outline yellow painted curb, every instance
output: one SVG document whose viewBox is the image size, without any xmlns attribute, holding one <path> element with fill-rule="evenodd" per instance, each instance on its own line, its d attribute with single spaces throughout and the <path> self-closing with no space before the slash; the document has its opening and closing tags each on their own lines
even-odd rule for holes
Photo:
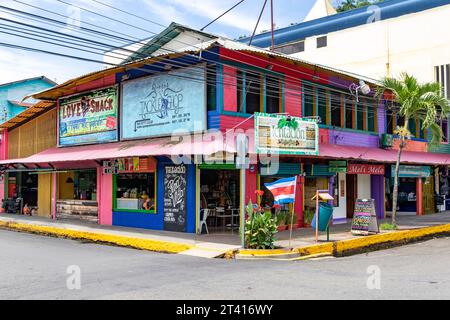
<svg viewBox="0 0 450 320">
<path fill-rule="evenodd" d="M 258 256 L 263 255 L 283 255 L 287 254 L 292 253 L 292 251 L 285 249 L 275 249 L 271 250 L 269 249 L 265 250 L 243 249 L 241 250 L 239 250 L 239 254 L 244 255 Z"/>
<path fill-rule="evenodd" d="M 86 240 L 95 243 L 104 243 L 122 247 L 126 247 L 149 251 L 168 253 L 179 253 L 194 248 L 195 246 L 186 244 L 147 239 L 129 237 L 116 235 L 79 231 L 47 226 L 42 226 L 12 222 L 6 222 L 0 221 L 0 228 L 30 233 L 71 239 L 76 240 Z"/>
<path fill-rule="evenodd" d="M 302 256 L 307 255 L 312 255 L 322 253 L 326 253 L 339 256 L 349 252 L 384 244 L 397 244 L 410 242 L 419 239 L 439 234 L 450 233 L 450 224 L 442 225 L 417 229 L 398 231 L 352 239 L 336 241 L 336 242 L 313 245 L 305 247 L 301 247 L 296 249 Z"/>
</svg>

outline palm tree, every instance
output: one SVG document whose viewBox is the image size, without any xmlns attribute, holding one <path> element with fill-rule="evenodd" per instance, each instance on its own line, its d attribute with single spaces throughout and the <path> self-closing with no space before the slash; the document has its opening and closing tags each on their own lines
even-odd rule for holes
<svg viewBox="0 0 450 320">
<path fill-rule="evenodd" d="M 419 119 L 422 123 L 422 130 L 428 129 L 431 134 L 431 145 L 439 144 L 442 140 L 442 130 L 437 121 L 446 117 L 450 112 L 450 105 L 448 100 L 442 96 L 441 87 L 439 83 L 419 83 L 415 77 L 403 72 L 398 79 L 388 77 L 381 80 L 380 86 L 377 90 L 376 96 L 382 98 L 386 92 L 390 92 L 398 108 L 397 114 L 405 119 L 403 126 L 397 127 L 395 134 L 399 135 L 400 141 L 395 169 L 392 212 L 392 225 L 396 226 L 397 199 L 398 195 L 398 178 L 402 152 L 406 145 L 407 141 L 411 136 L 408 127 L 410 119 Z"/>
</svg>

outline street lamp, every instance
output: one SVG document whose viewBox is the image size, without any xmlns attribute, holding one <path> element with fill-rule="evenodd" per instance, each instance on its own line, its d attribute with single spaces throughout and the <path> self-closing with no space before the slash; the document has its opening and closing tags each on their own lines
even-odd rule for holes
<svg viewBox="0 0 450 320">
<path fill-rule="evenodd" d="M 371 91 L 371 90 L 370 86 L 366 84 L 363 80 L 360 80 L 359 85 L 352 83 L 349 87 L 350 93 L 354 96 L 356 97 L 357 102 L 359 102 L 359 93 L 361 93 L 365 95 L 368 95 Z"/>
</svg>

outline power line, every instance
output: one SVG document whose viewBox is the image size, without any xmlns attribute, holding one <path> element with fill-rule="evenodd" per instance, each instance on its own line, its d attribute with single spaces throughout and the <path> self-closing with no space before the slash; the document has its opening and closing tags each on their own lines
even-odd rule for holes
<svg viewBox="0 0 450 320">
<path fill-rule="evenodd" d="M 265 0 L 261 11 L 260 12 L 258 19 L 253 32 L 249 42 L 249 45 L 251 45 L 254 37 L 256 33 L 258 25 L 259 25 L 260 21 L 265 9 L 267 2 L 267 0 Z"/>
<path fill-rule="evenodd" d="M 202 31 L 224 16 L 238 6 L 246 0 L 240 0 L 239 2 L 234 5 L 229 9 L 227 10 L 216 18 L 210 22 L 202 28 L 199 30 Z M 98 0 L 94 0 L 92 1 L 96 1 Z"/>
</svg>

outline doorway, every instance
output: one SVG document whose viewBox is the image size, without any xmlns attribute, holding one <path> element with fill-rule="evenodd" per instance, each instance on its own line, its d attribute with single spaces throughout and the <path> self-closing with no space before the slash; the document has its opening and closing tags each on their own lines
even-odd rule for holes
<svg viewBox="0 0 450 320">
<path fill-rule="evenodd" d="M 349 219 L 353 219 L 354 211 L 355 207 L 355 203 L 357 199 L 357 181 L 358 183 L 357 175 L 353 175 L 347 174 L 346 177 L 347 196 L 346 200 L 347 204 L 347 218 Z"/>
</svg>

